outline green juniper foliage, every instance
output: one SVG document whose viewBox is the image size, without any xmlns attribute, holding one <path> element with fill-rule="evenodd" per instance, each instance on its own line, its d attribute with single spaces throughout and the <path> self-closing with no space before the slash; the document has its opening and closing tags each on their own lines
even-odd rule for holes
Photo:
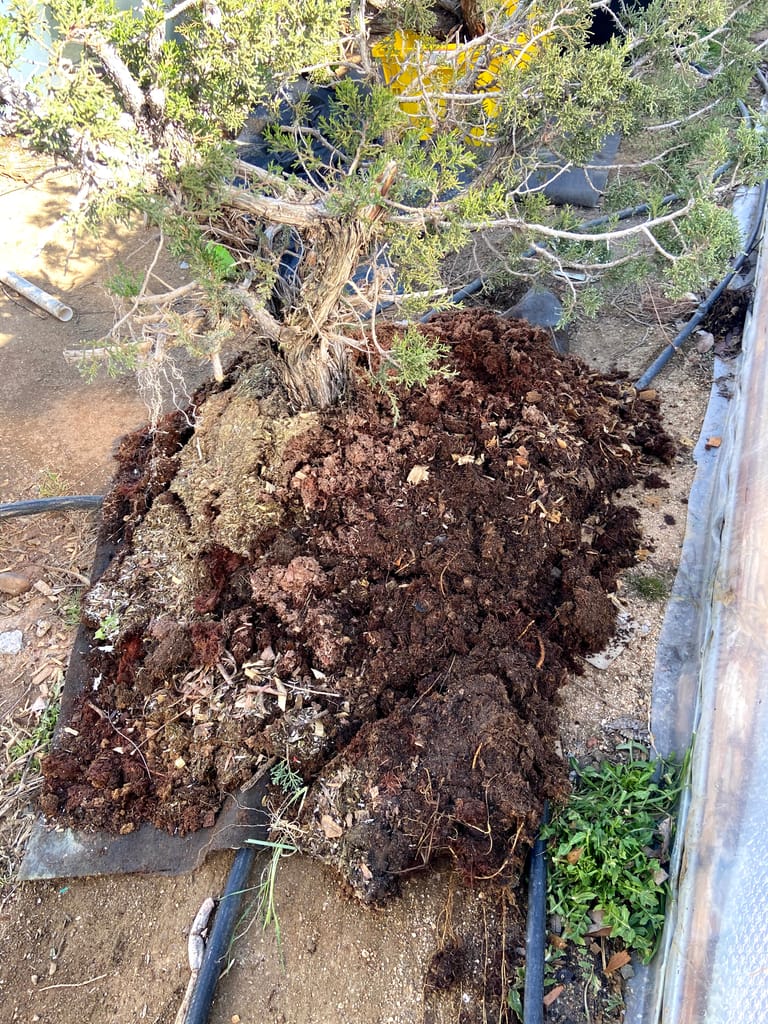
<svg viewBox="0 0 768 1024">
<path fill-rule="evenodd" d="M 449 347 L 437 340 L 429 337 L 416 327 L 410 326 L 403 334 L 396 334 L 390 350 L 386 354 L 379 369 L 373 376 L 373 380 L 385 395 L 389 398 L 395 423 L 399 420 L 399 406 L 395 388 L 403 388 L 424 387 L 433 376 L 451 377 L 453 372 L 447 363 L 450 352 Z"/>
<path fill-rule="evenodd" d="M 436 372 L 449 377 L 452 372 L 441 363 L 449 355 L 449 349 L 445 344 L 430 338 L 415 327 L 410 327 L 401 335 L 396 335 L 390 353 L 390 361 L 394 369 L 394 379 L 397 384 L 408 388 L 416 386 L 423 387 Z"/>
<path fill-rule="evenodd" d="M 423 33 L 422 45 L 403 56 L 404 99 L 383 82 L 381 67 L 371 55 L 356 13 L 337 0 L 193 0 L 171 18 L 172 3 L 150 0 L 121 11 L 114 0 L 54 0 L 44 7 L 27 0 L 10 0 L 0 18 L 0 95 L 19 130 L 32 145 L 66 157 L 83 172 L 86 199 L 72 221 L 88 227 L 141 214 L 161 229 L 172 254 L 187 261 L 202 293 L 211 343 L 195 345 L 213 354 L 235 318 L 259 308 L 258 322 L 300 378 L 307 364 L 291 356 L 317 348 L 343 374 L 338 345 L 357 322 L 348 312 L 346 281 L 360 263 L 371 266 L 371 280 L 402 291 L 408 312 L 478 275 L 471 256 L 453 261 L 452 280 L 445 282 L 446 257 L 471 251 L 478 232 L 490 231 L 506 277 L 585 265 L 592 279 L 603 269 L 608 281 L 634 280 L 627 258 L 642 260 L 642 274 L 660 275 L 674 294 L 702 287 L 722 273 L 741 243 L 727 205 L 732 181 L 756 181 L 768 174 L 768 151 L 762 114 L 743 120 L 736 101 L 750 102 L 750 82 L 760 55 L 750 36 L 768 22 L 768 0 L 655 0 L 648 9 L 625 17 L 626 32 L 602 47 L 588 47 L 592 0 L 522 0 L 511 8 L 498 0 L 484 4 L 486 33 L 435 53 L 432 12 L 425 0 L 392 0 L 385 12 L 390 25 Z M 616 170 L 606 205 L 611 209 L 649 198 L 652 219 L 671 218 L 614 244 L 614 222 L 599 229 L 606 241 L 574 240 L 561 232 L 578 228 L 578 219 L 555 209 L 524 185 L 531 174 L 562 163 L 588 161 L 607 133 L 617 130 L 630 140 L 632 155 Z M 274 157 L 270 170 L 252 171 L 248 185 L 253 206 L 238 222 L 243 237 L 233 242 L 230 213 L 244 202 L 230 184 L 239 173 L 232 143 L 250 111 L 257 111 Z M 30 39 L 46 49 L 49 62 L 22 88 L 2 72 L 20 61 Z M 282 258 L 299 237 L 303 256 L 278 312 L 268 302 Z M 567 301 L 594 313 L 603 292 L 590 280 Z M 306 90 L 318 82 L 332 85 L 327 113 L 315 116 Z M 310 252 L 316 264 L 344 270 L 319 290 Z M 549 255 L 536 269 L 524 255 L 533 243 Z M 670 209 L 654 201 L 674 191 L 682 198 Z M 730 160 L 728 180 L 712 173 Z M 349 251 L 340 259 L 341 238 Z"/>
<path fill-rule="evenodd" d="M 289 797 L 293 797 L 299 794 L 303 795 L 306 791 L 306 785 L 301 775 L 293 769 L 287 756 L 286 758 L 277 762 L 270 771 L 270 777 L 273 784 L 278 787 Z"/>
<path fill-rule="evenodd" d="M 120 264 L 114 274 L 109 277 L 105 283 L 106 290 L 112 294 L 122 298 L 136 297 L 140 292 L 144 279 L 144 274 L 137 271 L 133 271 Z"/>
</svg>

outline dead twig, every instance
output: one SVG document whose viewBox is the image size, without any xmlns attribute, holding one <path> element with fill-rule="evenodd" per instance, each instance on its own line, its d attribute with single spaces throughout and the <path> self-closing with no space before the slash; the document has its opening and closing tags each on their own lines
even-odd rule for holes
<svg viewBox="0 0 768 1024">
<path fill-rule="evenodd" d="M 113 729 L 116 734 L 130 744 L 133 749 L 140 759 L 151 780 L 153 774 L 158 775 L 161 773 L 153 773 L 150 768 L 138 744 L 118 728 L 107 713 L 101 709 L 91 701 L 86 701 L 87 705 L 103 719 Z"/>
<path fill-rule="evenodd" d="M 185 1024 L 190 1003 L 202 964 L 204 955 L 205 943 L 204 935 L 207 929 L 209 920 L 215 906 L 213 898 L 208 897 L 203 902 L 194 919 L 188 935 L 188 960 L 191 973 L 188 985 L 173 1024 Z"/>
<path fill-rule="evenodd" d="M 59 983 L 41 987 L 35 991 L 42 992 L 57 989 L 67 989 L 85 987 L 83 986 L 89 985 L 108 977 L 107 973 L 99 975 L 80 982 L 70 983 Z"/>
</svg>

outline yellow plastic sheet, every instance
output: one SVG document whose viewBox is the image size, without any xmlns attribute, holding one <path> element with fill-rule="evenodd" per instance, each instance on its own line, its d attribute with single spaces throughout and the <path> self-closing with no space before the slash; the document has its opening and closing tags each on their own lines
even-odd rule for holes
<svg viewBox="0 0 768 1024">
<path fill-rule="evenodd" d="M 466 137 L 479 145 L 493 134 L 493 124 L 499 109 L 497 98 L 500 71 L 506 66 L 524 66 L 530 62 L 534 47 L 525 33 L 519 32 L 507 43 L 476 42 L 428 44 L 416 33 L 399 29 L 371 48 L 372 55 L 380 60 L 386 84 L 397 94 L 406 97 L 399 104 L 416 125 L 422 127 L 422 137 L 429 137 L 436 123 L 444 119 L 453 104 L 479 107 L 479 118 Z M 514 14 L 517 2 L 505 4 L 507 14 Z"/>
</svg>

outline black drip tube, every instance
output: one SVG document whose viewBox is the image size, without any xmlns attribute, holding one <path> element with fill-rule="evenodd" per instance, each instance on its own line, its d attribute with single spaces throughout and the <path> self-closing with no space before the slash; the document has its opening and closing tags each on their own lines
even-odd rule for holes
<svg viewBox="0 0 768 1024">
<path fill-rule="evenodd" d="M 255 844 L 248 844 L 237 851 L 227 881 L 226 887 L 217 907 L 213 925 L 206 945 L 203 960 L 195 987 L 193 991 L 184 1024 L 206 1024 L 218 981 L 222 971 L 240 909 L 243 893 L 247 886 L 258 848 Z"/>
<path fill-rule="evenodd" d="M 5 519 L 48 512 L 97 509 L 102 506 L 103 496 L 99 495 L 82 495 L 78 496 L 62 496 L 37 499 L 4 504 L 0 504 L 0 520 Z"/>
<path fill-rule="evenodd" d="M 533 847 L 530 858 L 528 911 L 526 927 L 525 959 L 525 977 L 523 1007 L 523 1024 L 543 1024 L 544 1016 L 544 978 L 546 931 L 546 895 L 547 885 L 546 842 L 539 833 Z M 545 802 L 542 818 L 542 827 L 549 822 L 549 803 Z"/>
<path fill-rule="evenodd" d="M 768 181 L 764 180 L 761 184 L 758 196 L 758 212 L 749 238 L 743 250 L 735 257 L 731 269 L 713 290 L 702 300 L 693 316 L 634 384 L 637 391 L 643 390 L 667 364 L 701 323 L 733 279 L 740 271 L 747 261 L 759 238 L 763 222 L 764 211 L 768 194 Z M 739 100 L 737 104 L 745 124 L 751 125 L 751 117 L 745 104 Z M 762 72 L 757 71 L 756 76 L 764 91 L 768 95 L 768 82 Z M 717 178 L 730 166 L 726 164 L 715 172 L 713 179 Z"/>
<path fill-rule="evenodd" d="M 760 186 L 758 202 L 760 207 L 749 239 L 743 251 L 736 257 L 730 271 L 699 305 L 694 315 L 634 384 L 638 391 L 645 389 L 654 378 L 666 365 L 701 323 L 733 279 L 740 271 L 747 261 L 758 240 L 762 226 L 764 209 L 768 195 L 768 182 L 764 181 Z"/>
</svg>

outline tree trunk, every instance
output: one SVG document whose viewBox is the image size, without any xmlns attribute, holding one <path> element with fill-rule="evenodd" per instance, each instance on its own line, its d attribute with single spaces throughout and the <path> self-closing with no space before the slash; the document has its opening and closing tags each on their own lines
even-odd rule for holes
<svg viewBox="0 0 768 1024">
<path fill-rule="evenodd" d="M 483 9 L 479 0 L 461 0 L 460 6 L 464 23 L 466 27 L 469 38 L 476 38 L 484 33 L 486 28 L 485 23 L 485 14 Z"/>
<path fill-rule="evenodd" d="M 263 221 L 289 225 L 300 230 L 303 250 L 297 271 L 299 282 L 281 324 L 263 309 L 256 309 L 246 300 L 258 328 L 278 346 L 284 361 L 286 382 L 298 406 L 323 408 L 335 403 L 343 396 L 349 381 L 347 347 L 337 331 L 327 328 L 339 306 L 344 287 L 355 272 L 373 231 L 385 210 L 383 202 L 374 201 L 358 210 L 355 218 L 341 219 L 328 211 L 324 196 L 318 195 L 310 202 L 273 197 L 233 186 L 224 189 L 227 204 L 250 213 Z M 390 160 L 374 181 L 379 200 L 387 196 L 395 180 L 398 166 Z"/>
<path fill-rule="evenodd" d="M 349 379 L 347 348 L 341 339 L 326 336 L 323 329 L 339 306 L 343 290 L 356 268 L 368 236 L 369 223 L 360 220 L 349 222 L 329 221 L 318 226 L 305 236 L 305 252 L 299 268 L 301 280 L 297 303 L 286 315 L 279 339 L 280 348 L 286 364 L 287 383 L 301 406 L 322 408 L 337 402 L 346 390 Z"/>
</svg>

